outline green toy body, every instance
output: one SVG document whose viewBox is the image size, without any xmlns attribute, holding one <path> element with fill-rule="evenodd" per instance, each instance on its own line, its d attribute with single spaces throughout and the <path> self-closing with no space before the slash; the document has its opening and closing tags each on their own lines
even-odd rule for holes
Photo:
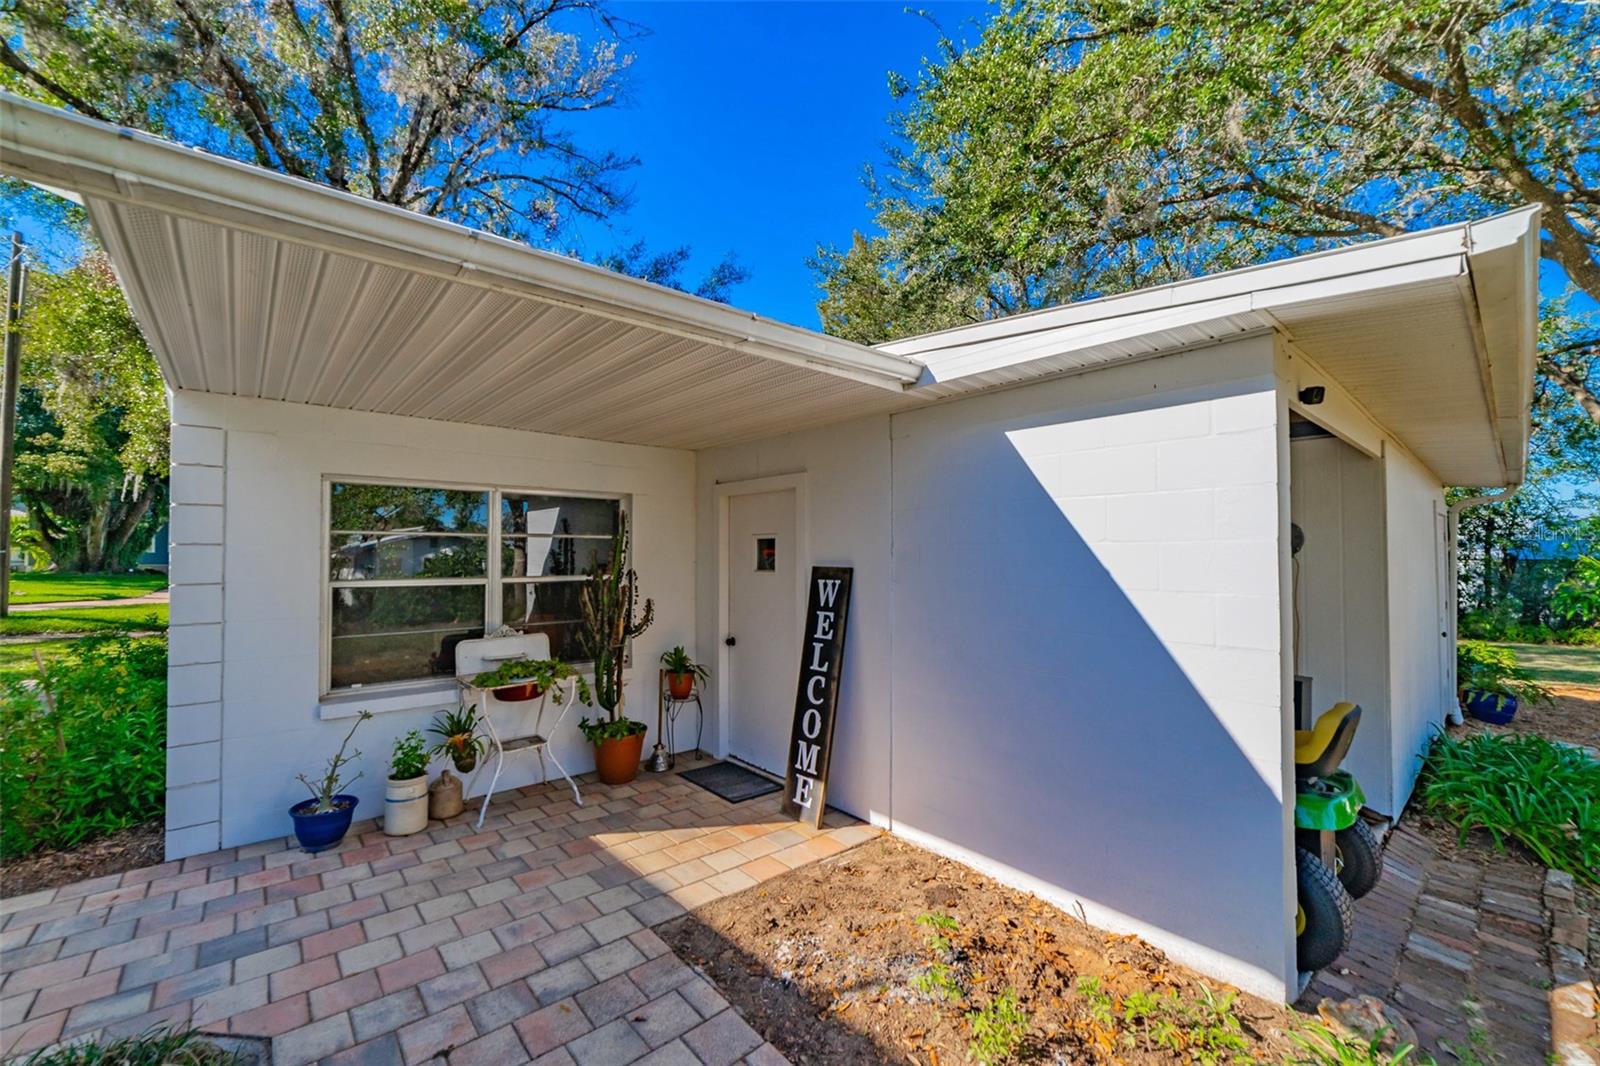
<svg viewBox="0 0 1600 1066">
<path fill-rule="evenodd" d="M 1324 777 L 1297 784 L 1295 824 L 1298 829 L 1336 831 L 1347 828 L 1355 823 L 1366 798 L 1358 782 L 1348 771 L 1340 770 Z"/>
</svg>

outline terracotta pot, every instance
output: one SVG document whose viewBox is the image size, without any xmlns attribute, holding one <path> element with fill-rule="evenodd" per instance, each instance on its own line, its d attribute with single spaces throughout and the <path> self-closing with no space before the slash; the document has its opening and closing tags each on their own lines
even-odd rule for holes
<svg viewBox="0 0 1600 1066">
<path fill-rule="evenodd" d="M 642 732 L 628 737 L 603 740 L 595 746 L 595 758 L 597 774 L 602 783 L 612 785 L 626 784 L 634 780 L 639 771 L 642 755 L 644 736 Z"/>
<path fill-rule="evenodd" d="M 503 702 L 521 702 L 536 699 L 543 693 L 542 688 L 532 681 L 524 683 L 500 687 L 492 690 L 493 697 Z"/>
<path fill-rule="evenodd" d="M 668 690 L 671 698 L 677 700 L 683 700 L 689 698 L 693 689 L 694 677 L 693 673 L 667 673 Z"/>
</svg>

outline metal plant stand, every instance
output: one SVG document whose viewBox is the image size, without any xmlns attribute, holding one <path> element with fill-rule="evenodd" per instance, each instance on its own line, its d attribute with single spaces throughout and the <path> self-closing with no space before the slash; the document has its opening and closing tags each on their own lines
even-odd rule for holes
<svg viewBox="0 0 1600 1066">
<path fill-rule="evenodd" d="M 682 699 L 672 697 L 667 683 L 665 670 L 658 670 L 658 739 L 646 767 L 653 772 L 664 772 L 674 769 L 676 759 L 675 728 L 677 717 L 686 707 L 693 705 L 697 712 L 697 727 L 694 753 L 697 757 L 701 755 L 701 744 L 703 736 L 704 712 L 698 680 L 694 683 L 688 696 Z"/>
</svg>

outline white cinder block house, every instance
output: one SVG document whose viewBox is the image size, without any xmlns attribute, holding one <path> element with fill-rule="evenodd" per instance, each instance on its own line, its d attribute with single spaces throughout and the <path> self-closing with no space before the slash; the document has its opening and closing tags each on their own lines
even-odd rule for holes
<svg viewBox="0 0 1600 1066">
<path fill-rule="evenodd" d="M 658 619 L 633 649 L 632 712 L 653 721 L 656 656 L 678 642 L 715 668 L 706 747 L 767 769 L 782 769 L 799 658 L 800 579 L 812 563 L 854 566 L 854 600 L 829 797 L 840 808 L 1165 948 L 1175 957 L 1267 996 L 1289 996 L 1294 985 L 1293 679 L 1310 677 L 1315 709 L 1349 698 L 1366 709 L 1350 762 L 1377 811 L 1400 812 L 1428 734 L 1454 704 L 1446 484 L 1513 485 L 1524 475 L 1534 354 L 1537 211 L 1510 214 L 869 348 L 763 319 L 481 234 L 5 97 L 0 100 L 0 170 L 82 198 L 173 390 L 172 596 L 168 853 L 176 857 L 286 834 L 295 773 L 319 766 L 361 708 L 378 712 L 359 741 L 372 754 L 456 699 L 449 677 L 455 640 L 505 623 L 549 633 L 559 651 L 575 625 L 574 582 L 625 508 L 632 520 L 638 569 Z M 575 728 L 555 740 L 565 765 L 587 769 L 590 755 Z M 383 777 L 375 755 L 359 792 L 375 802 Z M 757 541 L 771 542 L 776 564 L 757 568 Z M 407 514 L 402 533 L 372 517 Z M 1291 558 L 1291 521 L 1306 545 Z"/>
</svg>

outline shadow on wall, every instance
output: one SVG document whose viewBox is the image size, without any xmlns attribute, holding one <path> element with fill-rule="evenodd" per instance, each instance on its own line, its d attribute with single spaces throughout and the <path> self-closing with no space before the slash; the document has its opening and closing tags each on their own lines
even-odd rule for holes
<svg viewBox="0 0 1600 1066">
<path fill-rule="evenodd" d="M 912 839 L 966 852 L 1038 880 L 1030 887 L 1064 905 L 1082 899 L 1093 922 L 1147 933 L 1179 957 L 1262 991 L 1284 980 L 1285 926 L 1276 489 L 1276 401 L 1270 377 L 1180 393 L 1117 401 L 1086 411 L 1073 393 L 1041 385 L 1003 406 L 976 401 L 895 418 L 894 823 Z"/>
</svg>

